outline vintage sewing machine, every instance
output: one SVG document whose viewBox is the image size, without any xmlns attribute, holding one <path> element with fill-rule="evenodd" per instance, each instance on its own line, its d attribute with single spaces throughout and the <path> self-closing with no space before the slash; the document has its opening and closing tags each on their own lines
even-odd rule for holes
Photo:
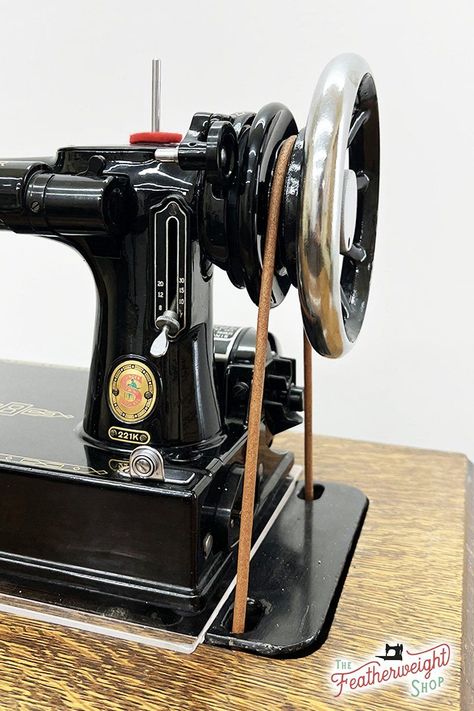
<svg viewBox="0 0 474 711">
<path fill-rule="evenodd" d="M 303 502 L 292 455 L 272 448 L 273 436 L 301 422 L 304 390 L 296 384 L 295 361 L 280 354 L 276 339 L 269 335 L 261 422 L 247 631 L 233 636 L 230 628 L 255 342 L 254 328 L 212 325 L 212 270 L 217 265 L 258 304 L 270 191 L 279 149 L 287 137 L 296 136 L 285 180 L 271 305 L 279 305 L 292 285 L 298 288 L 306 333 L 313 347 L 323 356 L 340 357 L 358 337 L 366 308 L 375 245 L 379 165 L 378 106 L 373 78 L 363 59 L 343 54 L 328 65 L 317 86 L 306 127 L 299 130 L 289 109 L 276 102 L 253 113 L 195 113 L 186 136 L 158 132 L 158 90 L 154 91 L 153 132 L 133 135 L 129 146 L 62 147 L 55 158 L 0 161 L 0 224 L 4 230 L 48 236 L 75 248 L 90 265 L 97 288 L 97 317 L 90 373 L 75 369 L 3 362 L 0 390 L 0 609 L 190 652 L 201 641 L 272 655 L 302 654 L 324 641 L 368 503 L 363 493 L 349 487 L 319 482 L 314 503 Z"/>
</svg>

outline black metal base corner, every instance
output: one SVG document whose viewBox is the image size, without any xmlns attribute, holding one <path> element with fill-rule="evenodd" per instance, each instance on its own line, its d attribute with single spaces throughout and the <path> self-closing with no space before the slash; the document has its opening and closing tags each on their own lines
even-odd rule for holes
<svg viewBox="0 0 474 711">
<path fill-rule="evenodd" d="M 307 655 L 321 646 L 327 637 L 369 504 L 367 497 L 356 488 L 340 484 L 321 482 L 315 484 L 315 501 L 304 502 L 304 490 L 300 482 L 251 561 L 247 627 L 246 632 L 240 635 L 231 634 L 233 598 L 229 599 L 206 636 L 206 643 L 240 650 L 271 657 L 294 657 Z"/>
</svg>

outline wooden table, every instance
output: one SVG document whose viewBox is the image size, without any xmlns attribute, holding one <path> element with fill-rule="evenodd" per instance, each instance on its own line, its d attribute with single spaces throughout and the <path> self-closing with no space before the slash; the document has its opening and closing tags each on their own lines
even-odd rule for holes
<svg viewBox="0 0 474 711">
<path fill-rule="evenodd" d="M 317 478 L 349 482 L 363 489 L 370 499 L 369 511 L 328 640 L 318 652 L 303 659 L 279 661 L 203 646 L 189 657 L 4 615 L 0 615 L 0 709 L 38 710 L 53 709 L 110 710 L 167 709 L 171 711 L 260 710 L 303 711 L 307 709 L 406 710 L 474 709 L 472 682 L 472 625 L 473 587 L 468 590 L 469 574 L 464 576 L 466 606 L 464 631 L 465 665 L 461 676 L 462 632 L 463 564 L 472 575 L 472 544 L 465 556 L 465 529 L 473 514 L 464 502 L 472 499 L 472 490 L 466 494 L 467 460 L 461 455 L 317 437 L 314 456 Z M 440 692 L 424 698 L 412 698 L 403 683 L 335 699 L 329 676 L 338 657 L 363 662 L 384 650 L 385 642 L 400 642 L 411 649 L 422 650 L 441 640 L 454 646 L 455 658 Z M 303 436 L 291 434 L 279 438 L 279 445 L 295 450 L 301 462 Z"/>
</svg>

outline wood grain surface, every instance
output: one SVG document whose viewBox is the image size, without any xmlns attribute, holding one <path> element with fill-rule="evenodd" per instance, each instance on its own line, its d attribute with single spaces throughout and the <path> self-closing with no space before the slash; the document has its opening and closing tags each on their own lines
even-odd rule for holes
<svg viewBox="0 0 474 711">
<path fill-rule="evenodd" d="M 462 606 L 466 459 L 460 455 L 316 437 L 314 449 L 315 471 L 318 479 L 339 480 L 361 487 L 371 500 L 368 515 L 327 642 L 319 651 L 303 659 L 279 661 L 203 646 L 189 657 L 0 614 L 0 709 L 50 710 L 81 709 L 129 711 L 135 709 L 182 711 L 265 710 L 298 711 L 332 709 L 353 709 L 360 711 L 420 709 L 434 711 L 460 709 Z M 441 691 L 430 697 L 412 698 L 404 682 L 336 700 L 328 679 L 337 657 L 362 662 L 383 651 L 386 642 L 399 642 L 417 651 L 440 641 L 451 643 L 456 654 Z M 302 462 L 302 435 L 287 435 L 279 438 L 279 446 L 294 449 Z M 470 710 L 470 688 L 467 682 L 464 691 L 464 711 Z"/>
</svg>

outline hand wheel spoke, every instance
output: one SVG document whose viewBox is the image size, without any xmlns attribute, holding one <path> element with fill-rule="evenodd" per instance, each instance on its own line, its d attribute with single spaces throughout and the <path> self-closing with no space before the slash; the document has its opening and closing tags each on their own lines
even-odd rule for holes
<svg viewBox="0 0 474 711">
<path fill-rule="evenodd" d="M 344 312 L 344 316 L 347 318 L 345 319 L 349 318 L 350 314 L 350 304 L 346 294 L 342 286 L 341 285 L 340 290 L 341 305 Z"/>
<path fill-rule="evenodd" d="M 350 146 L 361 127 L 362 127 L 369 118 L 370 114 L 369 110 L 355 112 L 351 125 L 348 136 L 348 140 L 347 145 Z"/>
<path fill-rule="evenodd" d="M 367 189 L 369 185 L 370 181 L 369 177 L 362 171 L 361 171 L 357 173 L 357 187 L 358 191 L 365 192 Z"/>
</svg>

